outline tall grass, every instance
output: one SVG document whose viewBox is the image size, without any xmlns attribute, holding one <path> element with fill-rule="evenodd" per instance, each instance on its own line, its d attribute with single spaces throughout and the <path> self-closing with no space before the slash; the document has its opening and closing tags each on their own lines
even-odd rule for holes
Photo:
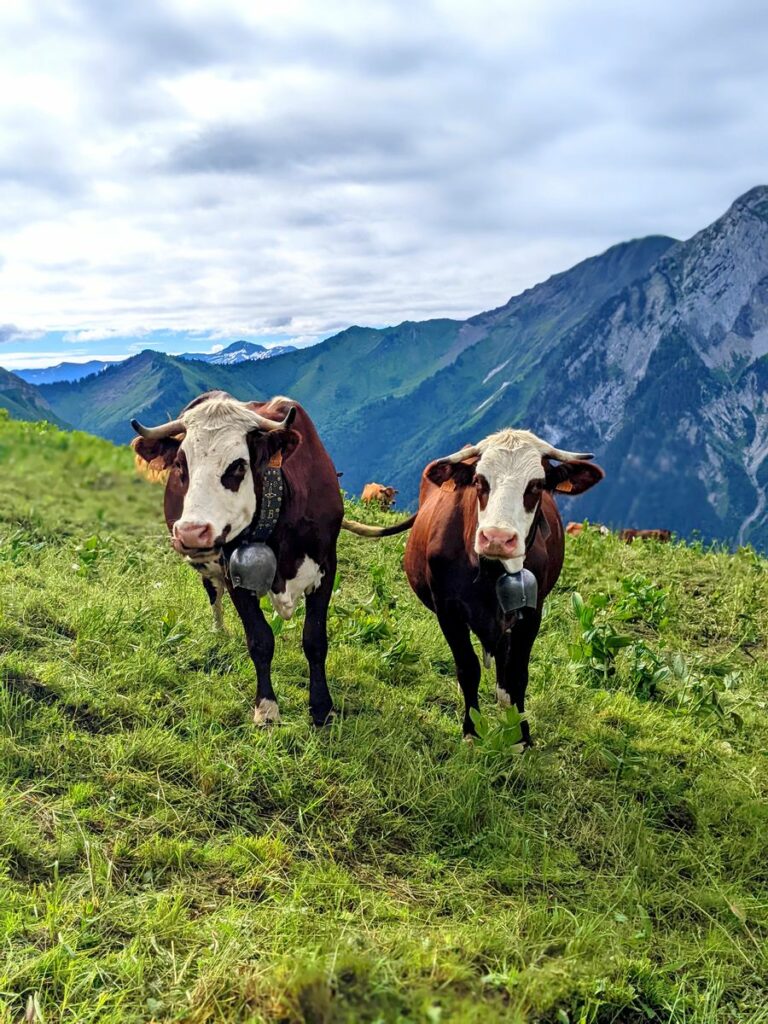
<svg viewBox="0 0 768 1024">
<path fill-rule="evenodd" d="M 529 706 L 536 747 L 521 757 L 503 742 L 461 743 L 461 710 L 450 658 L 433 617 L 413 598 L 401 569 L 403 537 L 372 543 L 344 536 L 330 623 L 329 679 L 340 716 L 326 731 L 310 726 L 299 620 L 276 627 L 275 683 L 285 724 L 264 732 L 251 727 L 254 677 L 234 611 L 227 607 L 227 636 L 211 633 L 207 600 L 197 578 L 170 551 L 161 521 L 162 492 L 133 477 L 130 454 L 85 436 L 2 420 L 0 432 L 0 1016 L 2 1022 L 274 1021 L 303 1022 L 412 1021 L 745 1024 L 766 1023 L 768 776 L 766 749 L 768 564 L 748 549 L 732 555 L 683 544 L 626 546 L 591 533 L 569 540 L 564 571 L 534 650 Z M 487 736 L 500 736 L 490 673 L 480 695 Z M 605 658 L 595 637 L 627 638 Z"/>
</svg>

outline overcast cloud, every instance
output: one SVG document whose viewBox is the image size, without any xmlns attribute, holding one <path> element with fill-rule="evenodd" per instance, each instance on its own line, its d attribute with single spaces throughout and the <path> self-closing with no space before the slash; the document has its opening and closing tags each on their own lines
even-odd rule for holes
<svg viewBox="0 0 768 1024">
<path fill-rule="evenodd" d="M 208 348 L 218 339 L 316 340 L 352 323 L 379 325 L 432 316 L 462 317 L 500 304 L 511 295 L 618 241 L 652 232 L 687 237 L 723 212 L 737 195 L 768 179 L 768 8 L 761 0 L 646 2 L 641 5 L 554 0 L 325 3 L 57 0 L 41 4 L 21 1 L 0 6 L 0 364 L 16 366 L 133 351 L 158 331 L 172 351 L 177 333 Z"/>
</svg>

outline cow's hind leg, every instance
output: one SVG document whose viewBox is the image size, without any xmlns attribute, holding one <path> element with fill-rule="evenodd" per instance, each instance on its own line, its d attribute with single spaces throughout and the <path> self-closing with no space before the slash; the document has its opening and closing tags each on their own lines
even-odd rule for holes
<svg viewBox="0 0 768 1024">
<path fill-rule="evenodd" d="M 529 676 L 529 665 L 532 648 L 540 627 L 541 616 L 539 612 L 531 610 L 519 621 L 515 624 L 510 633 L 504 635 L 496 654 L 497 698 L 500 705 L 508 707 L 514 704 L 520 714 L 525 712 L 525 698 Z M 524 720 L 521 725 L 523 743 L 527 746 L 531 745 L 529 724 Z"/>
<path fill-rule="evenodd" d="M 316 726 L 321 726 L 327 723 L 333 712 L 333 704 L 327 683 L 326 670 L 326 660 L 328 648 L 327 631 L 327 614 L 332 593 L 336 570 L 336 561 L 335 556 L 324 566 L 324 575 L 317 589 L 306 596 L 306 613 L 302 638 L 303 648 L 309 667 L 309 701 L 311 717 Z"/>
<path fill-rule="evenodd" d="M 470 709 L 479 710 L 478 695 L 481 672 L 480 664 L 472 644 L 469 627 L 457 610 L 443 607 L 437 610 L 438 622 L 451 650 L 455 663 L 458 682 L 464 698 L 465 706 L 463 733 L 466 739 L 477 734 L 470 716 Z"/>
<path fill-rule="evenodd" d="M 261 609 L 260 601 L 254 594 L 239 588 L 234 588 L 231 592 L 231 596 L 244 627 L 248 649 L 256 670 L 257 680 L 256 702 L 254 712 L 254 723 L 261 725 L 279 722 L 280 718 L 278 706 L 271 680 L 271 667 L 274 651 L 274 634 Z"/>
</svg>

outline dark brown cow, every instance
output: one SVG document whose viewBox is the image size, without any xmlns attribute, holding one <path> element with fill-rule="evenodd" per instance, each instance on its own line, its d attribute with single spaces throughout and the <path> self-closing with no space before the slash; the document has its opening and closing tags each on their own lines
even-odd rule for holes
<svg viewBox="0 0 768 1024">
<path fill-rule="evenodd" d="M 221 596 L 226 588 L 242 621 L 258 681 L 254 719 L 259 724 L 279 721 L 278 707 L 270 676 L 275 636 L 260 607 L 260 597 L 252 590 L 233 586 L 228 570 L 229 561 L 245 540 L 263 540 L 277 560 L 260 547 L 267 560 L 269 584 L 262 588 L 282 618 L 291 618 L 303 594 L 307 596 L 302 645 L 309 665 L 309 703 L 313 721 L 319 726 L 327 720 L 333 708 L 325 673 L 327 649 L 327 612 L 336 570 L 336 544 L 344 511 L 336 471 L 306 411 L 289 399 L 278 397 L 265 404 L 240 402 L 223 392 L 209 392 L 188 405 L 177 420 L 154 429 L 132 422 L 140 436 L 132 442 L 137 454 L 153 472 L 168 472 L 163 508 L 174 548 L 199 572 L 214 609 L 215 621 L 221 622 Z"/>
<path fill-rule="evenodd" d="M 664 529 L 651 529 L 647 530 L 629 529 L 622 529 L 618 535 L 620 540 L 631 545 L 635 539 L 646 540 L 654 540 L 663 543 L 668 543 L 671 539 L 672 531 Z"/>
<path fill-rule="evenodd" d="M 362 502 L 369 504 L 376 502 L 385 510 L 391 509 L 394 504 L 398 490 L 390 486 L 386 486 L 376 483 L 369 483 L 364 486 L 361 497 Z"/>
<path fill-rule="evenodd" d="M 540 626 L 543 602 L 559 577 L 564 558 L 564 533 L 552 492 L 577 495 L 602 480 L 604 471 L 587 460 L 592 456 L 555 449 L 526 430 L 506 430 L 426 467 L 421 482 L 418 513 L 408 520 L 389 528 L 368 527 L 345 521 L 343 526 L 363 536 L 386 536 L 412 527 L 405 554 L 405 569 L 412 588 L 423 603 L 434 612 L 454 657 L 459 684 L 465 698 L 464 734 L 471 737 L 475 731 L 469 711 L 478 707 L 480 666 L 471 641 L 472 632 L 479 638 L 488 659 L 495 658 L 498 701 L 505 706 L 513 704 L 523 713 L 531 650 Z M 523 566 L 535 576 L 538 587 L 536 604 L 520 613 L 505 614 L 497 594 L 497 581 L 506 573 L 517 573 Z M 523 742 L 530 742 L 529 726 L 523 722 Z"/>
</svg>

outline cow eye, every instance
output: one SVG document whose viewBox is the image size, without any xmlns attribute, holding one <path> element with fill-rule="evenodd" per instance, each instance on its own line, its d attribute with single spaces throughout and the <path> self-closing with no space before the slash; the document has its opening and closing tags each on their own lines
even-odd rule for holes
<svg viewBox="0 0 768 1024">
<path fill-rule="evenodd" d="M 490 491 L 490 486 L 486 478 L 480 474 L 476 474 L 474 481 L 474 485 L 477 493 L 479 503 L 481 510 L 485 509 L 487 505 Z"/>
<path fill-rule="evenodd" d="M 237 459 L 228 466 L 221 478 L 221 482 L 224 487 L 232 491 L 237 491 L 244 478 L 246 470 L 246 463 L 244 459 Z"/>
<path fill-rule="evenodd" d="M 177 470 L 179 474 L 181 483 L 184 484 L 187 482 L 187 463 L 183 453 L 180 451 L 177 455 L 172 467 Z"/>
<path fill-rule="evenodd" d="M 534 480 L 529 483 L 525 490 L 523 499 L 524 503 L 524 507 L 527 512 L 532 512 L 535 508 L 541 496 L 544 485 L 544 481 L 538 480 Z"/>
</svg>

